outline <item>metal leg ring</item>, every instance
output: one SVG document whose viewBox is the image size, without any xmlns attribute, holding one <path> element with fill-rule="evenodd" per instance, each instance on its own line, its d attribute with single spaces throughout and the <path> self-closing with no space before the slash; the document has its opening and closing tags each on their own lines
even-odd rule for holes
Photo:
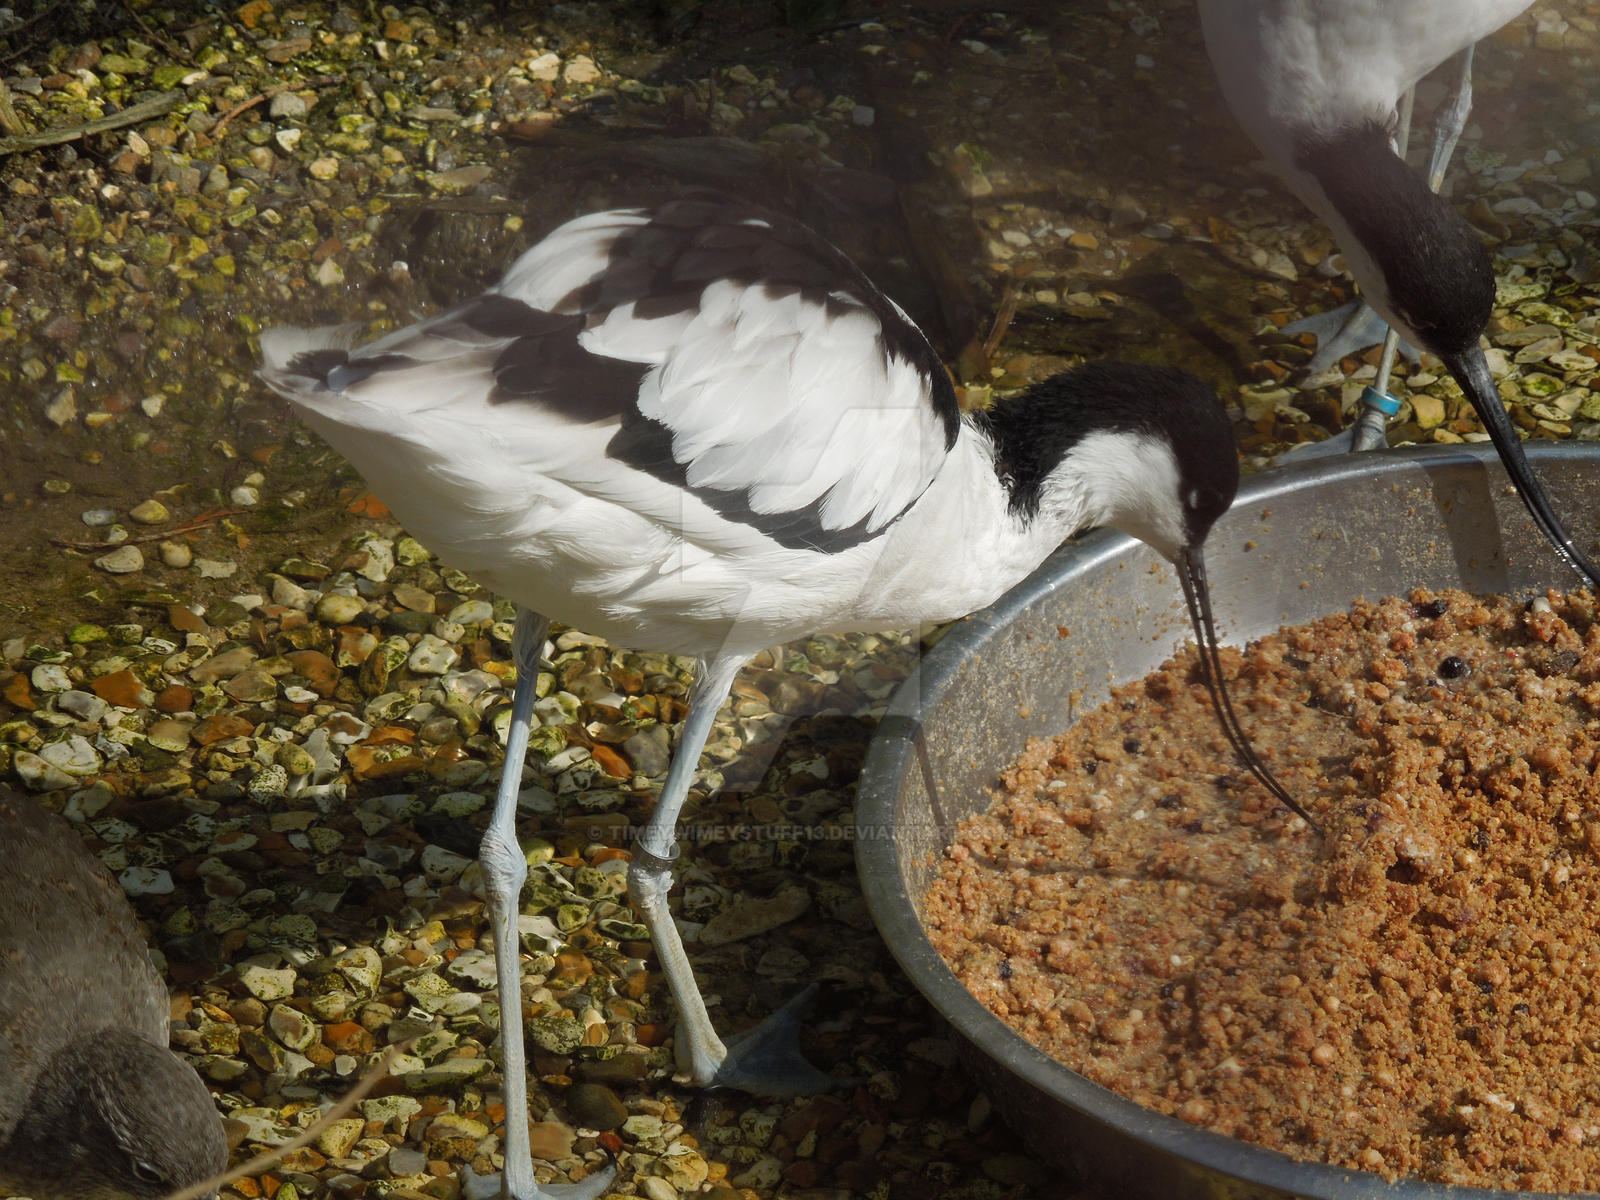
<svg viewBox="0 0 1600 1200">
<path fill-rule="evenodd" d="M 671 871 L 681 854 L 681 847 L 674 843 L 669 857 L 662 857 L 647 849 L 637 841 L 632 851 L 632 864 L 643 869 L 654 871 Z"/>
</svg>

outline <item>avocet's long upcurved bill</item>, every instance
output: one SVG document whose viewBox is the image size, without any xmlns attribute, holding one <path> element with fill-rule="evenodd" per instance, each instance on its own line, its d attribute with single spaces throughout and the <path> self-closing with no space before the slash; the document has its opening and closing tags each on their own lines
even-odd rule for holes
<svg viewBox="0 0 1600 1200">
<path fill-rule="evenodd" d="M 1543 487 L 1527 461 L 1518 432 L 1507 415 L 1491 376 L 1483 352 L 1475 346 L 1462 354 L 1443 356 L 1443 361 L 1476 410 L 1523 502 L 1555 552 L 1595 590 L 1600 593 L 1600 569 L 1578 549 L 1554 510 Z"/>
<path fill-rule="evenodd" d="M 1271 773 L 1255 752 L 1232 706 L 1222 672 L 1218 642 L 1212 614 L 1202 548 L 1196 545 L 1185 547 L 1174 561 L 1194 629 L 1208 688 L 1222 729 L 1239 757 L 1265 788 L 1320 835 L 1324 833 L 1323 828 Z"/>
</svg>

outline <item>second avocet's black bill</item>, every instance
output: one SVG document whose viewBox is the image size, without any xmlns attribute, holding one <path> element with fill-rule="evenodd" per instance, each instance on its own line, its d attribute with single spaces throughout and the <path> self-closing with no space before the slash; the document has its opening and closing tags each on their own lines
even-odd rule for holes
<svg viewBox="0 0 1600 1200">
<path fill-rule="evenodd" d="M 1458 355 L 1444 357 L 1444 362 L 1476 410 L 1523 502 L 1556 553 L 1573 569 L 1585 578 L 1591 588 L 1600 591 L 1600 569 L 1578 550 L 1554 511 L 1542 486 L 1526 459 L 1518 433 L 1507 415 L 1481 349 L 1474 347 Z"/>
<path fill-rule="evenodd" d="M 1238 756 L 1268 791 L 1320 835 L 1324 830 L 1272 775 L 1253 749 L 1240 724 L 1224 684 L 1217 636 L 1215 632 L 1202 552 L 1199 547 L 1186 547 L 1175 563 L 1193 626 L 1207 684 L 1221 727 Z"/>
</svg>

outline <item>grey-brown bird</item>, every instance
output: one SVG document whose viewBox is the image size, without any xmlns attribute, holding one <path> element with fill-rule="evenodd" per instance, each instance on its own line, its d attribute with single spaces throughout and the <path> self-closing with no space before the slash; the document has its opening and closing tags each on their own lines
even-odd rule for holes
<svg viewBox="0 0 1600 1200">
<path fill-rule="evenodd" d="M 200 1076 L 168 1049 L 169 1000 L 121 888 L 65 821 L 13 790 L 0 788 L 0 1055 L 0 1185 L 40 1200 L 99 1200 L 157 1197 L 207 1178 L 224 1168 L 228 1150 L 219 1115 Z"/>
</svg>

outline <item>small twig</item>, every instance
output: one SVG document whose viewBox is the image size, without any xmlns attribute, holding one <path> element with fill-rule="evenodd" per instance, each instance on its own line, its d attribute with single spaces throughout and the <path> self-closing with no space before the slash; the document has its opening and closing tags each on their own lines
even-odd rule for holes
<svg viewBox="0 0 1600 1200">
<path fill-rule="evenodd" d="M 299 83 L 285 83 L 274 86 L 240 103 L 221 117 L 207 135 L 214 141 L 219 140 L 226 125 L 238 115 L 286 91 L 329 86 L 344 81 L 345 75 L 324 75 L 315 77 Z"/>
<path fill-rule="evenodd" d="M 52 128 L 41 132 L 0 138 L 0 156 L 71 141 L 137 123 L 162 114 L 176 106 L 184 98 L 185 92 L 173 90 L 115 113 L 74 126 Z"/>
<path fill-rule="evenodd" d="M 168 1195 L 162 1200 L 187 1200 L 218 1191 L 233 1180 L 264 1171 L 295 1150 L 311 1144 L 336 1121 L 352 1110 L 390 1071 L 396 1059 L 411 1049 L 417 1039 L 413 1038 L 391 1046 L 377 1063 L 363 1075 L 359 1082 L 323 1113 L 315 1123 L 301 1134 L 287 1142 L 264 1152 L 222 1173 Z"/>
<path fill-rule="evenodd" d="M 208 135 L 214 141 L 219 140 L 224 127 L 235 117 L 253 107 L 286 90 L 290 85 L 284 84 L 273 87 L 242 102 L 224 114 L 212 128 Z"/>
<path fill-rule="evenodd" d="M 992 359 L 1011 323 L 1018 305 L 1018 294 L 1014 286 L 1007 283 L 999 310 L 996 314 L 990 331 L 983 345 L 982 353 L 986 364 Z"/>
<path fill-rule="evenodd" d="M 113 549 L 117 546 L 147 543 L 199 530 L 223 518 L 247 512 L 243 508 L 231 508 L 208 513 L 172 528 L 126 538 L 116 543 L 86 543 L 57 538 L 48 539 L 50 544 L 58 547 L 87 552 Z"/>
</svg>

